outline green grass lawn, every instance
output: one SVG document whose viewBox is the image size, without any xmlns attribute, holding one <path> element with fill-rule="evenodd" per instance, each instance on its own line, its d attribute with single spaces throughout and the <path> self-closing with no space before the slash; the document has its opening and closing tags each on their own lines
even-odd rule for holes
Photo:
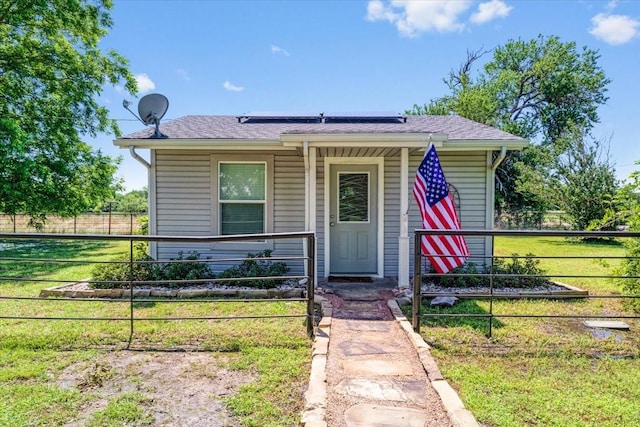
<svg viewBox="0 0 640 427">
<path fill-rule="evenodd" d="M 297 425 L 302 407 L 302 392 L 308 378 L 311 341 L 307 337 L 303 318 L 215 321 L 201 320 L 136 322 L 132 349 L 194 350 L 223 354 L 227 369 L 250 372 L 254 380 L 226 398 L 225 403 L 244 426 L 282 426 Z M 98 397 L 75 388 L 62 388 L 56 381 L 65 368 L 75 363 L 94 359 L 105 353 L 125 349 L 129 335 L 129 321 L 89 321 L 0 319 L 0 426 L 62 425 L 78 418 L 80 410 Z M 159 317 L 243 315 L 305 314 L 305 302 L 234 303 L 153 302 L 135 305 L 135 317 Z M 0 277 L 27 277 L 45 279 L 40 282 L 24 282 L 0 279 L 0 296 L 36 297 L 41 289 L 57 285 L 49 280 L 76 280 L 91 277 L 92 264 L 84 263 L 24 262 L 0 260 Z M 0 316 L 125 317 L 129 315 L 129 302 L 57 301 L 53 298 L 45 301 L 33 301 L 0 299 Z M 128 242 L 58 242 L 48 241 L 0 247 L 0 258 L 28 257 L 85 260 L 103 260 L 118 259 L 128 253 Z M 153 425 L 152 415 L 146 410 L 147 398 L 142 392 L 131 393 L 123 391 L 89 419 L 87 425 Z"/>
<path fill-rule="evenodd" d="M 484 425 L 497 427 L 526 426 L 640 426 L 640 382 L 637 378 L 640 371 L 640 321 L 626 320 L 632 330 L 611 334 L 607 339 L 598 339 L 577 319 L 502 318 L 495 320 L 492 339 L 487 338 L 487 321 L 483 319 L 423 320 L 422 336 L 433 348 L 433 353 L 444 375 L 458 391 L 465 404 Z M 495 240 L 495 255 L 528 254 L 551 256 L 624 256 L 624 249 L 620 244 L 602 243 L 572 243 L 562 238 L 540 237 L 500 237 Z M 497 314 L 569 314 L 602 315 L 627 314 L 620 301 L 611 299 L 531 300 L 494 301 L 493 311 Z M 589 260 L 543 259 L 540 264 L 550 274 L 573 275 L 609 275 L 620 260 L 604 259 Z M 563 282 L 588 290 L 591 294 L 606 295 L 620 293 L 620 289 L 608 279 L 563 278 Z M 467 313 L 489 313 L 488 301 L 463 301 L 448 312 Z"/>
</svg>

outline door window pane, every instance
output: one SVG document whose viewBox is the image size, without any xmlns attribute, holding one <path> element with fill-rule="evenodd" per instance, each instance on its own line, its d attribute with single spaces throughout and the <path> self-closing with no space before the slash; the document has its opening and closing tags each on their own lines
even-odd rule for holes
<svg viewBox="0 0 640 427">
<path fill-rule="evenodd" d="M 338 172 L 338 218 L 339 222 L 369 222 L 369 173 Z"/>
</svg>

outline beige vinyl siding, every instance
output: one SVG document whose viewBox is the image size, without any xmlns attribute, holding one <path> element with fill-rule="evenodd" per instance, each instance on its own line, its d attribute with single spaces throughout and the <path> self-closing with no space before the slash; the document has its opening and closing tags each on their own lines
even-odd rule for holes
<svg viewBox="0 0 640 427">
<path fill-rule="evenodd" d="M 213 188 L 214 159 L 222 160 L 247 153 L 233 152 L 217 153 L 207 150 L 197 151 L 158 150 L 155 154 L 156 184 L 157 234 L 162 235 L 190 235 L 207 236 L 212 235 L 214 228 L 217 189 Z M 283 232 L 304 231 L 304 165 L 302 157 L 295 151 L 284 151 L 277 154 L 252 151 L 252 155 L 266 155 L 273 156 L 273 204 L 266 209 L 272 209 L 273 221 L 273 232 Z M 175 258 L 179 251 L 188 252 L 196 249 L 202 257 L 229 258 L 244 256 L 249 252 L 260 251 L 249 246 L 245 249 L 227 249 L 222 245 L 200 244 L 195 245 L 162 243 L 158 245 L 158 259 Z M 278 241 L 273 247 L 272 256 L 302 256 L 302 239 Z M 293 274 L 302 274 L 302 261 L 292 261 L 291 266 Z M 214 271 L 220 271 L 232 263 L 215 263 Z"/>
<path fill-rule="evenodd" d="M 154 153 L 155 164 L 156 210 L 157 235 L 213 235 L 217 192 L 213 187 L 214 159 L 224 160 L 230 155 L 242 155 L 247 153 L 233 152 L 158 150 Z M 348 154 L 352 157 L 375 154 L 388 156 L 384 158 L 384 276 L 398 277 L 398 250 L 400 230 L 400 150 L 356 148 L 346 149 L 332 148 L 318 150 L 316 168 L 316 253 L 319 278 L 324 276 L 324 156 L 342 156 Z M 305 184 L 304 159 L 297 150 L 275 152 L 251 152 L 255 156 L 268 155 L 273 157 L 273 204 L 267 208 L 273 210 L 273 232 L 285 232 L 304 231 L 305 209 Z M 486 222 L 487 173 L 486 152 L 449 152 L 441 150 L 439 155 L 447 180 L 457 188 L 461 201 L 460 221 L 464 229 L 484 229 Z M 229 249 L 219 245 L 215 248 L 209 244 L 188 245 L 182 244 L 161 244 L 158 248 L 158 259 L 175 258 L 179 251 L 197 250 L 203 257 L 227 258 L 243 256 L 255 250 Z M 413 230 L 421 228 L 420 216 L 412 192 L 415 172 L 422 158 L 423 151 L 416 151 L 409 156 L 409 211 L 410 263 L 412 269 L 413 249 Z M 302 255 L 302 241 L 297 239 L 275 243 L 273 256 Z M 488 251 L 483 238 L 467 238 L 472 256 L 481 257 Z M 293 274 L 302 274 L 303 262 L 295 262 L 291 264 Z M 215 272 L 226 268 L 230 264 L 216 264 Z M 483 263 L 482 258 L 474 258 L 474 262 Z"/>
<path fill-rule="evenodd" d="M 398 258 L 401 214 L 400 209 L 400 156 L 385 158 L 385 178 L 384 187 L 385 195 L 384 216 L 385 220 L 384 239 L 384 275 L 388 277 L 398 277 Z"/>
<path fill-rule="evenodd" d="M 462 229 L 484 229 L 486 224 L 486 192 L 489 190 L 485 188 L 487 170 L 486 161 L 486 152 L 482 151 L 472 152 L 449 152 L 440 150 L 438 154 L 447 182 L 456 187 L 460 196 L 460 208 L 458 212 Z M 419 211 L 412 193 L 415 173 L 422 159 L 423 152 L 410 156 L 409 167 L 409 225 L 410 247 L 410 274 L 412 274 L 413 264 L 414 230 L 422 228 Z M 481 264 L 485 262 L 483 257 L 489 249 L 485 247 L 485 239 L 481 237 L 466 237 L 471 254 L 471 261 Z"/>
<path fill-rule="evenodd" d="M 208 156 L 193 152 L 163 151 L 156 151 L 155 155 L 156 197 L 156 229 L 158 235 L 181 235 L 185 236 L 194 235 L 209 235 L 211 231 L 211 219 L 210 164 Z M 159 243 L 157 255 L 158 259 L 176 258 L 181 250 L 186 254 L 192 251 L 197 251 L 203 255 L 209 250 L 208 244 L 166 243 Z"/>
</svg>

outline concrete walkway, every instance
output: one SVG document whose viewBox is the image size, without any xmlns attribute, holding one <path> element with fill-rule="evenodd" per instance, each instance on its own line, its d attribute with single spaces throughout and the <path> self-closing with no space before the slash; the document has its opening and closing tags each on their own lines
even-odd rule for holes
<svg viewBox="0 0 640 427">
<path fill-rule="evenodd" d="M 319 324 L 313 352 L 311 377 L 302 422 L 307 427 L 415 427 L 433 426 L 477 427 L 477 423 L 471 413 L 465 409 L 454 390 L 444 380 L 430 354 L 428 346 L 419 335 L 414 333 L 393 299 L 392 284 L 386 281 L 378 281 L 371 283 L 324 283 L 323 292 L 318 292 L 318 301 L 322 303 L 324 316 Z"/>
</svg>

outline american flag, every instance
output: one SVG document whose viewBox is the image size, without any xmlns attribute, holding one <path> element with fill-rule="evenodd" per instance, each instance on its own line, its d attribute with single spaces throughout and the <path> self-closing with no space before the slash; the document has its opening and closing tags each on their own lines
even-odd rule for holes
<svg viewBox="0 0 640 427">
<path fill-rule="evenodd" d="M 413 193 L 420 210 L 424 229 L 450 229 L 457 230 L 461 229 L 452 198 L 434 146 L 431 143 L 417 171 L 414 183 Z M 428 259 L 437 272 L 443 274 L 463 264 L 469 256 L 469 251 L 464 237 L 460 235 L 454 236 L 440 236 L 424 235 L 421 242 L 422 252 Z"/>
</svg>

